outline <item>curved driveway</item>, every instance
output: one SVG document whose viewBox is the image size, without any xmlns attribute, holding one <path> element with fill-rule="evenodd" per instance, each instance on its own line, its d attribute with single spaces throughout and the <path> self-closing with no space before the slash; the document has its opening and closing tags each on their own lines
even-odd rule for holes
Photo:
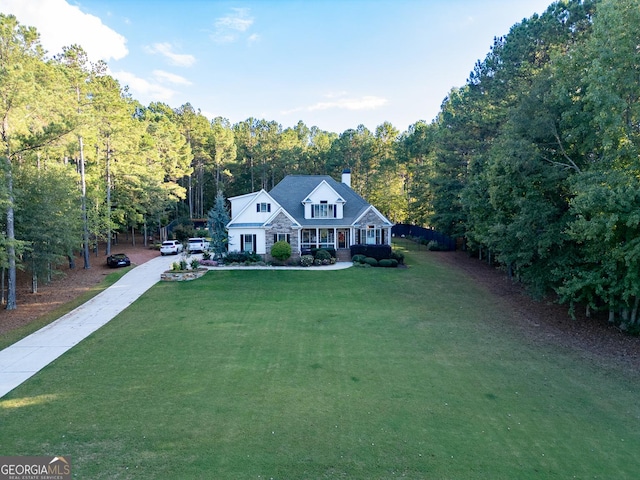
<svg viewBox="0 0 640 480">
<path fill-rule="evenodd" d="M 82 305 L 48 325 L 12 345 L 0 351 L 0 398 L 18 386 L 75 345 L 107 323 L 136 300 L 143 293 L 160 280 L 161 273 L 169 269 L 175 258 L 160 256 L 135 267 L 114 284 Z M 340 262 L 334 265 L 323 267 L 298 267 L 311 271 L 319 271 L 346 268 L 353 264 Z M 230 269 L 235 267 L 213 267 L 214 270 Z M 260 269 L 282 268 L 284 267 L 255 267 Z M 245 269 L 252 267 L 236 267 Z"/>
</svg>

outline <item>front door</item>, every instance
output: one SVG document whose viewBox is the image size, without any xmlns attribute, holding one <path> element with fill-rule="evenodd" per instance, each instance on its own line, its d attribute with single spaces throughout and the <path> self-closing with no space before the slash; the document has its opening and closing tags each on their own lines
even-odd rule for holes
<svg viewBox="0 0 640 480">
<path fill-rule="evenodd" d="M 338 231 L 337 229 L 337 234 L 338 240 L 337 238 L 338 249 L 343 249 L 348 248 L 348 241 L 349 231 L 340 229 Z"/>
</svg>

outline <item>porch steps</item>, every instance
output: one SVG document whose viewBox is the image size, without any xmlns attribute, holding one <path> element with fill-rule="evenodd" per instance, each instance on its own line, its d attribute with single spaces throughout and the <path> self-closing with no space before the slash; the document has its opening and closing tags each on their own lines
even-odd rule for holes
<svg viewBox="0 0 640 480">
<path fill-rule="evenodd" d="M 342 262 L 347 262 L 351 261 L 351 253 L 350 249 L 339 249 L 336 251 L 336 255 L 337 261 Z"/>
</svg>

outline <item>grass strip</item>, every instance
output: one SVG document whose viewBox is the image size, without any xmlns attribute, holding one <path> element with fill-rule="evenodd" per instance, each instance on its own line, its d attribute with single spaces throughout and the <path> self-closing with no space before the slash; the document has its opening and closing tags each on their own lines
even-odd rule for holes
<svg viewBox="0 0 640 480">
<path fill-rule="evenodd" d="M 129 271 L 132 267 L 129 267 L 110 273 L 103 278 L 100 283 L 90 288 L 85 292 L 73 300 L 62 305 L 42 316 L 27 324 L 0 335 L 0 350 L 1 350 L 49 324 L 83 304 L 119 280 L 123 275 Z"/>
</svg>

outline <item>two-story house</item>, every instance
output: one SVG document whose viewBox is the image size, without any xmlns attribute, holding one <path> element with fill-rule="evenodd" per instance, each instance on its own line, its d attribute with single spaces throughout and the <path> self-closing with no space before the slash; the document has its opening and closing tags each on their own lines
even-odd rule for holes
<svg viewBox="0 0 640 480">
<path fill-rule="evenodd" d="M 391 244 L 391 233 L 392 223 L 373 206 L 368 203 L 350 187 L 350 171 L 344 170 L 341 183 L 326 175 L 288 175 L 269 192 L 265 190 L 231 198 L 231 220 L 227 226 L 229 236 L 228 251 L 251 251 L 268 257 L 272 244 L 283 239 L 291 244 L 293 253 L 299 255 L 312 248 L 332 248 L 339 252 L 348 250 L 352 244 Z"/>
</svg>

